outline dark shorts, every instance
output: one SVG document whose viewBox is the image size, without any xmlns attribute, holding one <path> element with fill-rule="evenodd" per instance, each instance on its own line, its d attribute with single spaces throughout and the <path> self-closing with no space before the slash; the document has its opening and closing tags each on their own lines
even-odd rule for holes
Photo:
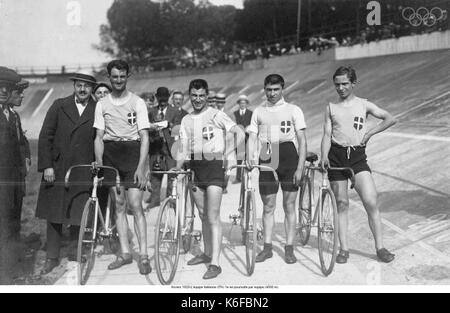
<svg viewBox="0 0 450 313">
<path fill-rule="evenodd" d="M 121 182 L 121 186 L 123 186 L 127 189 L 140 188 L 134 182 L 134 175 L 138 166 L 140 157 L 140 142 L 136 141 L 131 141 L 125 142 L 105 142 L 104 146 L 103 165 L 115 168 L 119 171 Z M 104 173 L 105 180 L 104 181 L 104 185 L 111 187 L 115 187 L 115 173 L 107 169 Z"/>
<path fill-rule="evenodd" d="M 206 191 L 209 186 L 215 186 L 219 187 L 223 189 L 225 180 L 225 171 L 223 167 L 223 160 L 208 160 L 205 159 L 201 160 L 190 160 L 189 168 L 194 172 L 194 185 L 202 190 Z"/>
<path fill-rule="evenodd" d="M 294 183 L 294 176 L 298 166 L 299 158 L 297 150 L 293 142 L 288 142 L 277 145 L 272 145 L 272 153 L 279 153 L 279 163 L 276 170 L 282 191 L 289 192 L 297 192 L 298 188 Z M 259 186 L 260 194 L 265 195 L 270 195 L 277 194 L 279 189 L 279 185 L 276 181 L 272 171 L 265 171 L 261 170 L 259 178 Z M 260 164 L 270 166 L 272 159 L 271 155 L 267 160 L 260 159 Z M 261 152 L 263 154 L 267 154 L 267 150 L 263 148 Z"/>
<path fill-rule="evenodd" d="M 365 147 L 357 147 L 353 148 L 343 147 L 334 143 L 332 143 L 329 154 L 330 167 L 347 167 L 352 168 L 355 174 L 366 171 L 371 172 L 371 170 L 367 162 L 367 158 L 366 151 Z M 328 176 L 330 181 L 345 181 L 350 179 L 350 174 L 346 172 L 338 171 L 329 171 Z"/>
</svg>

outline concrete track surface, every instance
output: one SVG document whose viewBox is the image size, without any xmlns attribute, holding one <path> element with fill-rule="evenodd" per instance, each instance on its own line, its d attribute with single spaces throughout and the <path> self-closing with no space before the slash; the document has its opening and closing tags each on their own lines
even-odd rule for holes
<svg viewBox="0 0 450 313">
<path fill-rule="evenodd" d="M 441 51 L 339 62 L 319 62 L 299 65 L 294 57 L 279 58 L 271 63 L 271 67 L 261 70 L 217 74 L 204 76 L 216 90 L 232 92 L 227 108 L 230 113 L 234 109 L 238 91 L 248 93 L 254 107 L 263 102 L 262 83 L 265 75 L 274 72 L 283 74 L 287 81 L 286 99 L 299 105 L 305 113 L 308 129 L 307 133 L 309 150 L 319 152 L 322 129 L 323 114 L 326 103 L 336 96 L 330 78 L 335 70 L 341 64 L 352 64 L 359 74 L 356 94 L 372 101 L 391 112 L 399 119 L 399 123 L 392 129 L 373 138 L 368 147 L 369 163 L 373 170 L 379 194 L 379 203 L 382 214 L 386 246 L 397 255 L 396 261 L 388 265 L 377 263 L 372 236 L 370 233 L 364 208 L 355 192 L 351 190 L 351 214 L 350 231 L 351 257 L 347 265 L 337 265 L 332 275 L 326 278 L 320 272 L 316 239 L 314 233 L 308 246 L 294 248 L 299 261 L 293 265 L 286 265 L 283 260 L 284 243 L 283 210 L 279 204 L 276 213 L 275 256 L 263 264 L 258 264 L 252 277 L 246 276 L 244 267 L 245 255 L 244 247 L 239 245 L 240 237 L 236 227 L 230 232 L 230 222 L 228 216 L 236 211 L 239 191 L 238 185 L 230 185 L 228 194 L 224 196 L 222 207 L 222 220 L 224 227 L 223 255 L 221 259 L 223 274 L 213 281 L 202 281 L 205 266 L 189 267 L 185 264 L 192 254 L 182 255 L 174 285 L 365 285 L 369 284 L 400 285 L 408 284 L 445 285 L 450 282 L 450 69 L 450 51 Z M 147 277 L 139 276 L 136 262 L 117 271 L 109 272 L 106 268 L 114 256 L 100 256 L 96 261 L 94 270 L 88 283 L 94 285 L 159 285 L 157 277 L 154 272 Z M 191 77 L 180 77 L 161 80 L 136 80 L 131 83 L 133 90 L 153 90 L 162 85 L 185 90 Z M 148 213 L 150 255 L 153 256 L 154 230 L 157 209 Z M 57 283 L 62 285 L 75 283 L 74 264 L 69 264 L 67 274 Z M 257 195 L 258 216 L 261 217 L 261 201 Z M 192 251 L 197 254 L 199 246 Z"/>
</svg>

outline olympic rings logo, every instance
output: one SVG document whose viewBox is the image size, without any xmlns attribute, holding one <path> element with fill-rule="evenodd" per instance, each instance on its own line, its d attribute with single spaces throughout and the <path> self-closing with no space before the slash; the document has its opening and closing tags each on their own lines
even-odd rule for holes
<svg viewBox="0 0 450 313">
<path fill-rule="evenodd" d="M 444 10 L 438 7 L 435 7 L 430 10 L 424 7 L 421 7 L 416 10 L 410 7 L 407 7 L 402 10 L 402 15 L 404 19 L 410 23 L 413 27 L 418 27 L 422 25 L 430 27 L 434 26 L 437 22 L 446 20 L 448 16 L 447 10 Z"/>
</svg>

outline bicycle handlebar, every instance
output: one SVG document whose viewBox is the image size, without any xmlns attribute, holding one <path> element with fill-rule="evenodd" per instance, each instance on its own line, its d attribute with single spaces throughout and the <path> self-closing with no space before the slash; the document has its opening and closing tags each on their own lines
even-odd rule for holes
<svg viewBox="0 0 450 313">
<path fill-rule="evenodd" d="M 119 192 L 120 190 L 120 183 L 121 183 L 120 179 L 120 175 L 118 170 L 112 167 L 106 166 L 100 166 L 94 163 L 93 164 L 87 165 L 77 165 L 70 167 L 66 174 L 65 179 L 65 188 L 69 188 L 69 180 L 72 170 L 78 168 L 90 168 L 93 175 L 97 175 L 98 174 L 98 170 L 102 169 L 114 171 L 116 175 L 116 186 Z"/>
<path fill-rule="evenodd" d="M 325 172 L 330 171 L 339 171 L 343 172 L 347 171 L 350 172 L 351 176 L 350 178 L 351 182 L 351 189 L 354 189 L 355 185 L 355 176 L 354 172 L 352 168 L 344 167 L 340 168 L 336 167 L 327 167 L 325 170 Z M 309 169 L 324 172 L 323 168 L 321 167 L 308 167 Z"/>
<path fill-rule="evenodd" d="M 192 175 L 192 171 L 176 171 L 170 170 L 172 171 L 151 171 L 150 174 L 156 174 L 163 175 L 168 174 L 166 175 L 175 174 L 178 176 L 183 175 Z"/>
<path fill-rule="evenodd" d="M 267 170 L 271 171 L 274 175 L 276 182 L 279 183 L 279 179 L 277 174 L 275 170 L 272 168 L 268 166 L 258 165 L 234 165 L 230 167 L 229 167 L 227 171 L 227 175 L 229 176 L 231 171 L 234 169 L 241 168 L 251 171 L 256 168 L 256 169 L 263 170 Z"/>
</svg>

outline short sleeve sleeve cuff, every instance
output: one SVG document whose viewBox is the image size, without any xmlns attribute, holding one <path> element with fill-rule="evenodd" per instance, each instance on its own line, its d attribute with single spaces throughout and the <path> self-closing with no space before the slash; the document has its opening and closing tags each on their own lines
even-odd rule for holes
<svg viewBox="0 0 450 313">
<path fill-rule="evenodd" d="M 95 118 L 93 127 L 100 130 L 105 130 L 105 123 L 104 119 L 103 114 L 102 102 L 101 101 L 97 103 L 95 113 Z"/>
<path fill-rule="evenodd" d="M 138 98 L 136 105 L 137 122 L 138 130 L 139 131 L 150 128 L 150 124 L 149 120 L 148 111 L 145 102 L 140 98 Z"/>
</svg>

